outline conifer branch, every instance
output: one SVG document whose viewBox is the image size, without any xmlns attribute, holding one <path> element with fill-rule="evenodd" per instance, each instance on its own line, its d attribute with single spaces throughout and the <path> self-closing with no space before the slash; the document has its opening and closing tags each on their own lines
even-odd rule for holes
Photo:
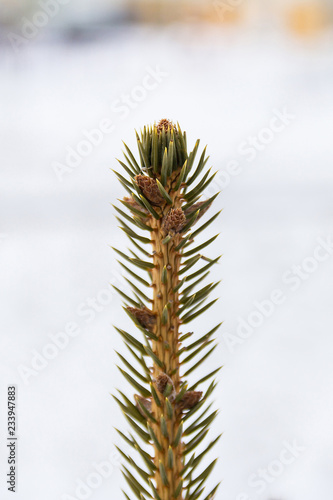
<svg viewBox="0 0 333 500">
<path fill-rule="evenodd" d="M 140 134 L 136 133 L 138 149 L 138 161 L 125 143 L 124 161 L 117 160 L 124 171 L 115 173 L 126 192 L 120 207 L 115 207 L 120 226 L 135 248 L 128 254 L 115 248 L 133 294 L 129 295 L 115 287 L 125 302 L 124 309 L 134 324 L 135 330 L 130 333 L 116 327 L 133 358 L 117 353 L 122 365 L 119 369 L 126 380 L 136 392 L 131 399 L 120 392 L 121 399 L 114 396 L 133 432 L 138 436 L 138 441 L 130 434 L 118 433 L 139 455 L 134 458 L 119 450 L 127 465 L 123 467 L 123 474 L 133 498 L 163 500 L 212 499 L 215 495 L 218 485 L 207 494 L 205 483 L 215 465 L 216 459 L 202 470 L 201 461 L 220 438 L 209 441 L 196 451 L 205 441 L 210 427 L 218 413 L 205 403 L 217 385 L 214 378 L 204 393 L 204 383 L 215 376 L 220 368 L 216 368 L 194 383 L 186 378 L 200 366 L 204 365 L 216 346 L 213 336 L 220 325 L 189 340 L 193 332 L 186 332 L 183 326 L 207 311 L 217 299 L 205 302 L 218 283 L 201 284 L 219 258 L 208 258 L 201 254 L 219 235 L 212 235 L 197 242 L 196 238 L 217 218 L 216 214 L 199 227 L 198 222 L 210 208 L 217 194 L 206 200 L 200 200 L 203 192 L 214 179 L 211 169 L 204 172 L 208 159 L 205 146 L 195 166 L 196 157 L 199 149 L 199 139 L 195 144 L 194 149 L 188 154 L 186 135 L 178 126 L 163 118 L 157 125 L 144 127 Z M 200 260 L 208 262 L 200 267 Z M 140 466 L 135 458 L 141 459 Z M 126 499 L 131 498 L 124 492 Z"/>
</svg>

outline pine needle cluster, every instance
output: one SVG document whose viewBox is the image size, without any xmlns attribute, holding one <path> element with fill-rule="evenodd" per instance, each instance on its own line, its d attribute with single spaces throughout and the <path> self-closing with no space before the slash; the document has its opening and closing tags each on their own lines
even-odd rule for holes
<svg viewBox="0 0 333 500">
<path fill-rule="evenodd" d="M 128 253 L 114 249 L 121 258 L 119 262 L 128 276 L 127 281 L 132 291 L 131 296 L 116 288 L 125 302 L 124 309 L 137 328 L 135 335 L 116 327 L 127 348 L 126 355 L 117 353 L 121 361 L 120 371 L 136 392 L 131 398 L 120 391 L 118 397 L 114 396 L 124 414 L 131 429 L 131 433 L 118 432 L 133 451 L 128 454 L 119 449 L 124 460 L 123 474 L 134 497 L 140 500 L 206 500 L 214 498 L 218 485 L 207 493 L 205 483 L 216 462 L 207 463 L 206 455 L 216 443 L 220 436 L 211 441 L 208 435 L 210 426 L 217 414 L 209 400 L 217 384 L 215 377 L 220 368 L 210 369 L 208 359 L 216 347 L 214 336 L 220 324 L 205 333 L 193 337 L 193 332 L 187 332 L 184 327 L 209 309 L 218 299 L 206 301 L 218 283 L 201 284 L 220 257 L 212 259 L 200 253 L 218 237 L 205 238 L 205 231 L 220 213 L 216 213 L 203 223 L 197 224 L 211 206 L 218 193 L 208 199 L 202 200 L 202 194 L 216 175 L 205 169 L 208 159 L 205 147 L 196 163 L 199 141 L 188 154 L 186 135 L 178 125 L 164 119 L 156 125 L 144 127 L 140 135 L 136 133 L 139 157 L 138 161 L 125 143 L 124 161 L 118 161 L 125 172 L 115 174 L 128 195 L 121 199 L 121 207 L 115 207 L 120 226 L 132 243 Z M 196 370 L 207 364 L 208 371 L 197 380 L 193 378 Z M 199 236 L 204 236 L 201 242 L 196 243 Z"/>
</svg>

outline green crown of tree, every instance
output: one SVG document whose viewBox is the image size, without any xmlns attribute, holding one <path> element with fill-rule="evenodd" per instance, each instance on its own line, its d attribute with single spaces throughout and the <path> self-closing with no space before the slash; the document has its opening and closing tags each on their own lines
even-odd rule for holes
<svg viewBox="0 0 333 500">
<path fill-rule="evenodd" d="M 128 254 L 114 248 L 121 258 L 120 264 L 129 276 L 126 280 L 133 291 L 132 297 L 115 287 L 125 301 L 124 309 L 139 330 L 134 335 L 116 327 L 133 359 L 118 353 L 123 366 L 118 368 L 136 392 L 132 400 L 119 390 L 120 396 L 115 398 L 133 431 L 127 435 L 117 430 L 127 444 L 134 449 L 137 456 L 119 451 L 124 459 L 123 474 L 135 498 L 142 500 L 189 500 L 214 498 L 218 485 L 207 494 L 205 483 L 217 460 L 204 467 L 201 462 L 206 463 L 206 455 L 219 438 L 206 441 L 210 426 L 217 414 L 207 402 L 217 384 L 214 378 L 220 368 L 209 371 L 199 380 L 191 381 L 196 369 L 206 362 L 216 346 L 213 336 L 220 324 L 208 332 L 194 337 L 182 328 L 208 310 L 218 299 L 205 303 L 210 293 L 219 283 L 201 284 L 219 258 L 211 259 L 201 254 L 202 250 L 215 240 L 217 235 L 196 244 L 197 239 L 218 216 L 219 211 L 201 225 L 196 224 L 211 206 L 218 193 L 206 200 L 200 200 L 202 194 L 214 177 L 210 170 L 204 171 L 208 159 L 205 147 L 195 167 L 195 161 L 199 146 L 199 139 L 191 152 L 187 154 L 186 133 L 168 120 L 161 120 L 157 125 L 145 127 L 140 135 L 136 134 L 139 153 L 139 162 L 125 144 L 125 162 L 118 160 L 127 176 L 115 172 L 128 196 L 121 200 L 122 208 L 115 207 L 120 227 L 130 239 L 133 246 Z M 204 393 L 198 390 L 207 380 L 210 384 Z M 194 450 L 200 445 L 203 450 L 199 453 Z M 201 268 L 193 267 L 203 261 Z M 124 492 L 126 499 L 131 498 Z"/>
</svg>

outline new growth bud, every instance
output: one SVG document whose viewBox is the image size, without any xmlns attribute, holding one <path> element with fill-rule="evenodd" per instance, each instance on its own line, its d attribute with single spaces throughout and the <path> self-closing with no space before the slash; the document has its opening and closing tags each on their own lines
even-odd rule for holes
<svg viewBox="0 0 333 500">
<path fill-rule="evenodd" d="M 170 234 L 179 233 L 186 224 L 186 218 L 185 214 L 181 208 L 172 209 L 167 213 L 167 214 L 164 218 L 162 224 L 162 229 L 165 234 Z"/>
<path fill-rule="evenodd" d="M 150 414 L 152 410 L 152 402 L 151 398 L 145 398 L 142 396 L 135 394 L 137 395 L 134 395 L 136 402 L 136 406 L 141 414 L 142 416 L 146 418 L 147 416 L 142 408 L 142 405 Z"/>
<path fill-rule="evenodd" d="M 161 133 L 163 129 L 166 131 L 173 129 L 176 133 L 176 128 L 172 122 L 170 120 L 166 119 L 161 119 L 158 124 L 156 128 L 158 133 Z"/>
<path fill-rule="evenodd" d="M 165 203 L 164 199 L 160 193 L 156 180 L 148 176 L 142 175 L 135 176 L 135 181 L 138 186 L 141 190 L 143 194 L 150 202 L 152 204 L 156 206 L 160 206 Z"/>
<path fill-rule="evenodd" d="M 190 391 L 185 393 L 183 397 L 179 402 L 177 406 L 180 410 L 190 409 L 194 407 L 200 400 L 202 396 L 203 393 L 200 391 Z"/>
<path fill-rule="evenodd" d="M 149 331 L 152 332 L 156 324 L 156 315 L 154 314 L 147 308 L 140 309 L 138 308 L 128 306 L 127 309 L 137 320 L 141 326 L 145 328 Z"/>
<path fill-rule="evenodd" d="M 169 401 L 174 401 L 176 395 L 174 385 L 172 380 L 167 374 L 163 373 L 162 373 L 157 376 L 157 377 L 155 381 L 156 385 L 158 391 L 166 397 L 168 397 Z"/>
</svg>

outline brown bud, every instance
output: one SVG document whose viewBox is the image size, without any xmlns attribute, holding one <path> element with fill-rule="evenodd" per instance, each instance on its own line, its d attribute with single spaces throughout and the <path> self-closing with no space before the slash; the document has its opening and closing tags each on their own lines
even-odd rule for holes
<svg viewBox="0 0 333 500">
<path fill-rule="evenodd" d="M 200 400 L 202 396 L 203 393 L 199 391 L 190 391 L 185 393 L 183 397 L 179 402 L 177 406 L 178 408 L 182 410 L 189 409 L 193 408 Z"/>
<path fill-rule="evenodd" d="M 158 124 L 157 127 L 157 132 L 160 133 L 161 133 L 163 129 L 166 131 L 168 131 L 168 129 L 174 129 L 175 132 L 178 132 L 177 131 L 174 125 L 170 120 L 166 119 L 161 119 Z"/>
<path fill-rule="evenodd" d="M 156 315 L 153 313 L 147 308 L 146 307 L 142 309 L 137 308 L 128 306 L 127 309 L 138 321 L 141 326 L 152 332 L 154 327 L 156 324 Z"/>
<path fill-rule="evenodd" d="M 168 385 L 172 386 L 172 390 L 168 397 L 171 402 L 175 399 L 175 392 L 174 385 L 172 380 L 167 374 L 163 373 L 162 373 L 157 376 L 157 377 L 155 381 L 157 389 L 161 394 L 164 394 L 166 390 Z"/>
<path fill-rule="evenodd" d="M 141 406 L 142 404 L 146 409 L 147 411 L 151 413 L 152 409 L 152 400 L 149 398 L 145 398 L 139 395 L 134 395 L 136 401 L 136 405 L 138 409 L 142 416 L 147 417 L 147 416 Z M 139 403 L 140 401 L 141 405 Z"/>
<path fill-rule="evenodd" d="M 175 233 L 180 232 L 186 223 L 186 217 L 184 213 L 181 208 L 172 209 L 174 208 L 172 208 L 163 219 L 162 226 L 163 231 L 167 234 L 168 233 L 173 232 Z"/>
<path fill-rule="evenodd" d="M 136 202 L 132 197 L 125 197 L 122 199 L 134 209 L 136 209 L 142 212 L 147 214 L 149 213 L 148 210 L 147 210 Z"/>
<path fill-rule="evenodd" d="M 198 211 L 205 201 L 201 201 L 194 204 L 190 207 L 185 210 L 184 212 L 186 216 L 187 217 L 188 217 L 192 214 Z M 200 210 L 200 212 L 197 218 L 194 223 L 198 221 L 207 211 L 210 208 L 211 204 L 210 204 L 207 206 L 202 210 Z"/>
<path fill-rule="evenodd" d="M 164 203 L 164 199 L 160 193 L 157 185 L 156 180 L 148 176 L 142 175 L 135 175 L 135 181 L 138 186 L 141 190 L 144 196 L 154 205 L 160 206 Z"/>
</svg>

